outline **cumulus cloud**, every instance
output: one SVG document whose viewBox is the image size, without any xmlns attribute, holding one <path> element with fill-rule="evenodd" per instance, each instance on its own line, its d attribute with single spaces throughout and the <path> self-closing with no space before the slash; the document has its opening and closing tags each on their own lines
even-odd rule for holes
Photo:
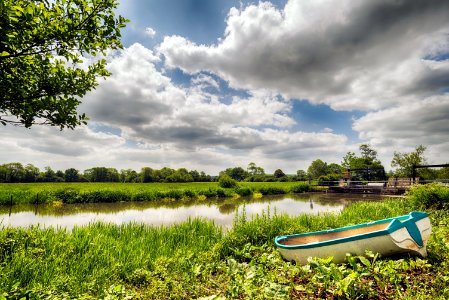
<svg viewBox="0 0 449 300">
<path fill-rule="evenodd" d="M 445 0 L 423 1 L 374 0 L 370 1 L 290 0 L 282 10 L 267 2 L 231 9 L 227 17 L 225 34 L 215 45 L 199 45 L 182 36 L 167 36 L 156 49 L 149 49 L 137 43 L 107 56 L 108 68 L 112 74 L 84 98 L 79 110 L 91 117 L 91 124 L 73 131 L 61 132 L 54 128 L 34 127 L 30 130 L 8 126 L 2 133 L 0 159 L 5 162 L 16 161 L 19 156 L 24 163 L 40 161 L 40 166 L 49 165 L 59 168 L 75 167 L 81 169 L 98 165 L 137 169 L 143 166 L 200 169 L 214 174 L 230 166 L 245 166 L 252 160 L 270 172 L 280 168 L 293 174 L 297 169 L 306 169 L 312 160 L 319 158 L 329 162 L 337 162 L 347 151 L 356 149 L 358 145 L 351 145 L 347 137 L 327 127 L 318 132 L 302 132 L 294 117 L 292 99 L 306 99 L 315 104 L 326 104 L 336 110 L 366 110 L 365 115 L 353 121 L 353 129 L 359 133 L 360 140 L 368 142 L 376 148 L 382 159 L 395 151 L 410 151 L 418 144 L 426 144 L 434 157 L 447 157 L 449 146 L 449 95 L 443 93 L 449 85 L 449 60 L 437 60 L 449 50 L 449 2 Z M 190 75 L 190 82 L 176 84 L 161 67 L 179 68 Z M 237 91 L 227 93 L 223 80 Z M 145 32 L 152 38 L 157 32 L 148 27 Z"/>
<path fill-rule="evenodd" d="M 33 163 L 42 168 L 47 165 L 57 169 L 73 167 L 83 170 L 95 166 L 109 166 L 119 168 L 138 168 L 145 166 L 160 168 L 167 166 L 175 168 L 183 167 L 202 170 L 215 174 L 227 167 L 239 165 L 245 167 L 251 160 L 266 168 L 267 172 L 279 168 L 294 173 L 297 168 L 305 168 L 310 156 L 319 153 L 329 158 L 345 149 L 346 137 L 332 133 L 316 133 L 296 132 L 290 129 L 297 123 L 290 116 L 292 108 L 291 102 L 271 91 L 261 89 L 228 95 L 225 101 L 222 95 L 219 79 L 205 73 L 199 73 L 186 85 L 177 85 L 158 68 L 159 58 L 150 50 L 139 44 L 135 44 L 125 49 L 108 55 L 108 69 L 113 73 L 84 98 L 79 110 L 90 117 L 92 123 L 72 131 L 60 131 L 56 128 L 35 126 L 29 130 L 8 126 L 2 133 L 2 142 L 5 146 L 0 151 L 0 159 L 4 162 L 19 161 L 23 163 Z"/>
<path fill-rule="evenodd" d="M 338 110 L 360 109 L 365 110 L 379 109 L 431 95 L 437 90 L 447 87 L 449 75 L 449 61 L 434 62 L 425 59 L 448 50 L 449 14 L 449 2 L 444 0 L 428 1 L 423 0 L 405 1 L 386 0 L 366 1 L 289 1 L 282 11 L 267 1 L 240 9 L 232 8 L 228 15 L 224 37 L 216 45 L 198 45 L 184 37 L 176 36 L 167 36 L 157 50 L 165 56 L 165 63 L 168 67 L 181 69 L 192 74 L 206 70 L 228 80 L 233 87 L 251 89 L 268 88 L 289 98 L 308 99 L 314 103 L 325 103 Z"/>
<path fill-rule="evenodd" d="M 85 97 L 79 110 L 88 112 L 91 118 L 98 122 L 108 123 L 110 121 L 119 126 L 138 126 L 148 123 L 158 116 L 170 113 L 174 106 L 183 102 L 184 96 L 182 91 L 173 87 L 170 83 L 170 79 L 164 76 L 157 71 L 154 64 L 159 60 L 152 51 L 138 44 L 134 44 L 133 46 L 112 55 L 108 59 L 108 68 L 113 75 L 102 81 L 97 89 Z"/>
<path fill-rule="evenodd" d="M 2 146 L 0 149 L 0 163 L 4 163 L 16 161 L 23 163 L 32 163 L 37 165 L 41 168 L 48 165 L 55 168 L 66 168 L 70 167 L 81 168 L 87 168 L 92 166 L 92 164 L 102 163 L 108 165 L 111 158 L 110 154 L 122 147 L 126 143 L 125 139 L 116 135 L 99 132 L 95 132 L 86 126 L 80 127 L 74 130 L 61 131 L 54 127 L 39 126 L 35 126 L 31 129 L 27 129 L 20 127 L 12 127 L 2 130 Z"/>
<path fill-rule="evenodd" d="M 432 157 L 441 163 L 445 163 L 449 156 L 449 93 L 430 97 L 420 102 L 404 105 L 370 113 L 356 120 L 353 125 L 354 129 L 360 132 L 360 137 L 365 140 L 369 140 L 374 145 L 385 149 L 389 149 L 390 155 L 394 150 L 401 151 L 411 151 L 416 146 L 420 144 L 428 146 Z"/>
<path fill-rule="evenodd" d="M 202 74 L 193 78 L 190 87 L 182 88 L 174 84 L 156 68 L 157 57 L 149 50 L 139 44 L 135 44 L 110 58 L 108 66 L 113 75 L 100 84 L 98 88 L 87 96 L 80 109 L 87 112 L 95 121 L 111 126 L 121 128 L 125 137 L 148 144 L 169 143 L 180 148 L 190 149 L 220 145 L 235 148 L 248 148 L 255 147 L 265 142 L 255 139 L 254 135 L 248 135 L 246 129 L 263 126 L 290 127 L 296 122 L 288 116 L 292 105 L 282 98 L 269 92 L 259 91 L 252 92 L 248 98 L 234 96 L 229 103 L 224 103 L 217 94 L 210 92 L 219 90 L 219 83 L 210 76 Z"/>
</svg>

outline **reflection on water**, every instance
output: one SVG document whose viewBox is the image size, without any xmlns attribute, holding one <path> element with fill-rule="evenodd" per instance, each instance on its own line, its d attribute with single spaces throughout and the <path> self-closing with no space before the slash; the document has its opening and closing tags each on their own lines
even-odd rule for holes
<svg viewBox="0 0 449 300">
<path fill-rule="evenodd" d="M 293 216 L 301 214 L 316 214 L 322 212 L 339 212 L 346 206 L 354 201 L 367 200 L 378 201 L 382 200 L 382 196 L 372 196 L 340 194 L 318 194 L 303 194 L 266 197 L 259 199 L 241 199 L 235 200 L 229 199 L 213 201 L 179 203 L 135 202 L 81 204 L 65 204 L 60 206 L 46 205 L 28 205 L 0 206 L 0 226 L 26 227 L 32 225 L 62 227 L 70 229 L 77 225 L 83 225 L 98 221 L 119 224 L 129 222 L 140 222 L 157 226 L 171 224 L 184 221 L 190 218 L 202 218 L 209 219 L 224 227 L 230 227 L 237 212 L 244 210 L 249 217 L 269 210 L 278 214 L 287 214 Z"/>
</svg>

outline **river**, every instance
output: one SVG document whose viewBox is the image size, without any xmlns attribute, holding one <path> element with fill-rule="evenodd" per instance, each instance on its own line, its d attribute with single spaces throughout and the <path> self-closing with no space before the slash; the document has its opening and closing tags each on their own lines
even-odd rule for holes
<svg viewBox="0 0 449 300">
<path fill-rule="evenodd" d="M 265 213 L 287 214 L 293 216 L 303 214 L 338 213 L 346 206 L 354 202 L 363 200 L 376 201 L 381 201 L 383 197 L 376 195 L 363 195 L 307 193 L 295 195 L 267 196 L 260 199 L 229 199 L 210 201 L 183 203 L 131 202 L 82 204 L 66 204 L 55 206 L 50 204 L 42 205 L 26 205 L 0 206 L 0 226 L 23 227 L 37 225 L 44 227 L 50 226 L 71 229 L 75 226 L 80 226 L 99 221 L 116 224 L 131 222 L 145 223 L 156 226 L 166 226 L 193 218 L 203 218 L 208 219 L 225 228 L 230 228 L 237 213 L 244 211 L 249 218 L 255 215 Z"/>
</svg>

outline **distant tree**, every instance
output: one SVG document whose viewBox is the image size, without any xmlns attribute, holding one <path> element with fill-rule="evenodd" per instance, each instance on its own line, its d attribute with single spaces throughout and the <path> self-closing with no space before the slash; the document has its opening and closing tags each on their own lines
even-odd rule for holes
<svg viewBox="0 0 449 300">
<path fill-rule="evenodd" d="M 263 168 L 262 167 L 258 167 L 254 162 L 250 162 L 248 165 L 247 170 L 248 174 L 251 175 L 265 175 L 265 172 Z"/>
<path fill-rule="evenodd" d="M 65 170 L 64 174 L 64 178 L 66 182 L 78 182 L 80 178 L 79 172 L 77 169 L 73 168 L 68 168 L 70 169 Z"/>
<path fill-rule="evenodd" d="M 201 181 L 200 178 L 200 174 L 199 172 L 195 170 L 191 170 L 190 172 L 189 170 L 189 173 L 193 180 L 194 181 L 196 182 Z"/>
<path fill-rule="evenodd" d="M 312 161 L 311 165 L 308 167 L 307 171 L 311 178 L 316 179 L 317 179 L 321 176 L 326 175 L 328 172 L 328 166 L 326 162 L 325 162 L 320 159 L 315 159 L 317 160 Z"/>
<path fill-rule="evenodd" d="M 361 153 L 361 156 L 356 156 L 355 152 L 348 152 L 343 159 L 342 164 L 341 164 L 343 168 L 350 169 L 369 168 L 373 168 L 382 167 L 382 163 L 378 160 L 377 155 L 377 151 L 371 148 L 370 144 L 362 144 L 358 147 Z"/>
<path fill-rule="evenodd" d="M 273 176 L 278 179 L 284 177 L 286 177 L 286 174 L 280 169 L 276 169 L 273 175 Z"/>
<path fill-rule="evenodd" d="M 47 182 L 56 182 L 57 180 L 56 172 L 49 166 L 47 166 L 43 169 L 45 169 L 45 172 L 43 172 L 42 177 L 42 181 Z"/>
<path fill-rule="evenodd" d="M 302 170 L 297 170 L 296 176 L 296 180 L 299 181 L 304 181 L 308 180 L 308 176 L 306 171 Z"/>
<path fill-rule="evenodd" d="M 93 167 L 95 168 L 88 169 L 84 171 L 84 177 L 87 179 L 91 182 L 119 182 L 120 178 L 118 171 L 114 168 L 98 167 Z"/>
<path fill-rule="evenodd" d="M 247 176 L 248 178 L 248 172 L 243 169 L 244 168 L 239 167 L 235 167 L 233 168 L 228 168 L 225 170 L 220 172 L 219 175 L 220 176 L 225 174 L 232 178 L 233 179 L 239 181 L 243 181 Z"/>
<path fill-rule="evenodd" d="M 159 173 L 160 181 L 167 182 L 167 179 L 176 172 L 174 171 L 176 170 L 166 167 L 165 167 L 161 169 L 160 168 Z"/>
<path fill-rule="evenodd" d="M 185 168 L 181 168 L 177 170 L 172 174 L 165 179 L 168 182 L 192 182 L 193 180 L 193 178 Z"/>
<path fill-rule="evenodd" d="M 105 54 L 108 49 L 122 48 L 120 29 L 124 27 L 127 21 L 121 16 L 115 16 L 115 9 L 120 1 L 113 0 L 1 0 L 0 8 L 0 123 L 4 125 L 8 123 L 17 124 L 29 127 L 35 124 L 49 124 L 55 126 L 72 128 L 85 122 L 86 116 L 77 112 L 77 106 L 81 103 L 80 99 L 97 85 L 97 78 L 110 75 L 104 59 L 88 60 L 83 57 L 93 57 L 99 54 Z"/>
<path fill-rule="evenodd" d="M 373 162 L 378 161 L 377 156 L 377 151 L 372 148 L 369 144 L 361 144 L 359 147 L 359 149 L 361 153 L 362 158 L 366 159 L 368 161 Z"/>
<path fill-rule="evenodd" d="M 343 159 L 341 164 L 343 168 L 348 169 L 354 170 L 359 169 L 366 169 L 364 170 L 360 170 L 355 173 L 352 173 L 352 180 L 383 180 L 385 175 L 382 164 L 377 157 L 377 151 L 372 148 L 369 144 L 362 144 L 358 147 L 362 155 L 358 156 L 353 152 L 348 152 Z"/>
<path fill-rule="evenodd" d="M 425 165 L 427 163 L 425 158 L 424 153 L 426 149 L 423 145 L 419 145 L 414 149 L 416 150 L 409 153 L 401 153 L 395 151 L 393 157 L 391 164 L 392 168 L 396 168 L 395 172 L 395 176 L 402 177 L 413 177 L 413 166 Z"/>
<path fill-rule="evenodd" d="M 327 170 L 327 174 L 341 174 L 342 170 L 342 167 L 339 165 L 335 163 L 330 163 L 329 165 L 328 163 Z"/>
<path fill-rule="evenodd" d="M 127 183 L 129 183 L 142 182 L 141 177 L 135 170 L 129 169 L 124 169 L 120 170 L 120 176 L 119 174 L 120 180 L 120 182 Z"/>
<path fill-rule="evenodd" d="M 14 162 L 12 163 L 4 164 L 1 166 L 1 170 L 0 174 L 2 182 L 7 182 L 11 183 L 22 182 L 25 175 L 25 170 L 22 164 L 18 162 Z"/>
<path fill-rule="evenodd" d="M 255 163 L 253 162 L 251 162 L 248 164 L 247 171 L 250 175 L 255 175 L 256 173 L 257 167 Z"/>
<path fill-rule="evenodd" d="M 348 153 L 344 156 L 341 164 L 343 168 L 347 169 L 351 169 L 353 164 L 353 163 L 357 157 L 356 156 L 354 152 L 346 152 Z"/>
<path fill-rule="evenodd" d="M 55 181 L 58 182 L 64 182 L 65 180 L 65 175 L 63 171 L 59 170 L 57 172 L 56 170 L 55 176 L 56 174 L 56 178 Z"/>
<path fill-rule="evenodd" d="M 120 180 L 120 176 L 118 170 L 114 168 L 108 168 L 107 170 L 108 182 L 119 182 Z"/>
<path fill-rule="evenodd" d="M 141 178 L 141 182 L 145 183 L 152 182 L 158 182 L 159 180 L 159 176 L 158 178 L 156 171 L 149 167 L 144 167 L 143 169 L 142 167 L 140 174 Z"/>
<path fill-rule="evenodd" d="M 209 175 L 208 175 L 203 171 L 201 171 L 200 174 L 200 180 L 198 181 L 205 182 L 210 182 L 212 181 L 212 177 Z"/>
<path fill-rule="evenodd" d="M 24 169 L 24 173 L 23 182 L 36 182 L 40 173 L 40 169 L 31 164 L 27 164 Z"/>
</svg>

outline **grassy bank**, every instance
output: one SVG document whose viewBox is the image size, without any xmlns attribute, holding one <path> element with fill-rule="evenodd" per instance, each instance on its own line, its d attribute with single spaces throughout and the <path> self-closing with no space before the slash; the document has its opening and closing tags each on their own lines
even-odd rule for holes
<svg viewBox="0 0 449 300">
<path fill-rule="evenodd" d="M 263 195 L 269 195 L 284 194 L 292 192 L 301 192 L 310 190 L 309 184 L 298 182 L 272 182 L 268 183 L 264 182 L 240 182 L 237 187 L 228 189 L 221 188 L 217 182 L 208 182 L 204 183 L 196 182 L 193 183 L 90 183 L 6 183 L 0 184 L 0 205 L 15 204 L 50 203 L 56 201 L 61 201 L 64 203 L 87 203 L 133 201 L 154 201 L 166 199 L 178 201 L 202 200 L 237 196 L 250 196 L 256 193 Z"/>
<path fill-rule="evenodd" d="M 294 217 L 272 215 L 268 212 L 249 221 L 244 214 L 236 218 L 233 229 L 224 235 L 218 227 L 208 222 L 197 220 L 166 228 L 153 228 L 138 224 L 120 225 L 94 224 L 67 232 L 63 230 L 33 228 L 29 229 L 4 229 L 0 231 L 0 297 L 15 299 L 22 296 L 33 298 L 78 298 L 91 299 L 107 297 L 111 299 L 138 298 L 145 299 L 188 299 L 192 298 L 217 299 L 258 299 L 323 298 L 426 299 L 431 297 L 444 299 L 449 297 L 449 212 L 445 209 L 436 209 L 435 205 L 449 203 L 447 188 L 423 187 L 411 192 L 405 199 L 394 199 L 382 202 L 360 202 L 347 207 L 340 215 L 328 214 L 317 216 L 305 215 Z M 303 267 L 284 261 L 274 247 L 273 239 L 276 235 L 327 229 L 405 214 L 412 210 L 428 208 L 433 226 L 433 232 L 428 245 L 429 256 L 425 259 L 405 256 L 389 258 L 380 258 L 374 255 L 368 258 L 352 257 L 344 264 L 336 265 L 327 260 L 316 260 Z M 429 201 L 418 201 L 416 195 Z"/>
</svg>

